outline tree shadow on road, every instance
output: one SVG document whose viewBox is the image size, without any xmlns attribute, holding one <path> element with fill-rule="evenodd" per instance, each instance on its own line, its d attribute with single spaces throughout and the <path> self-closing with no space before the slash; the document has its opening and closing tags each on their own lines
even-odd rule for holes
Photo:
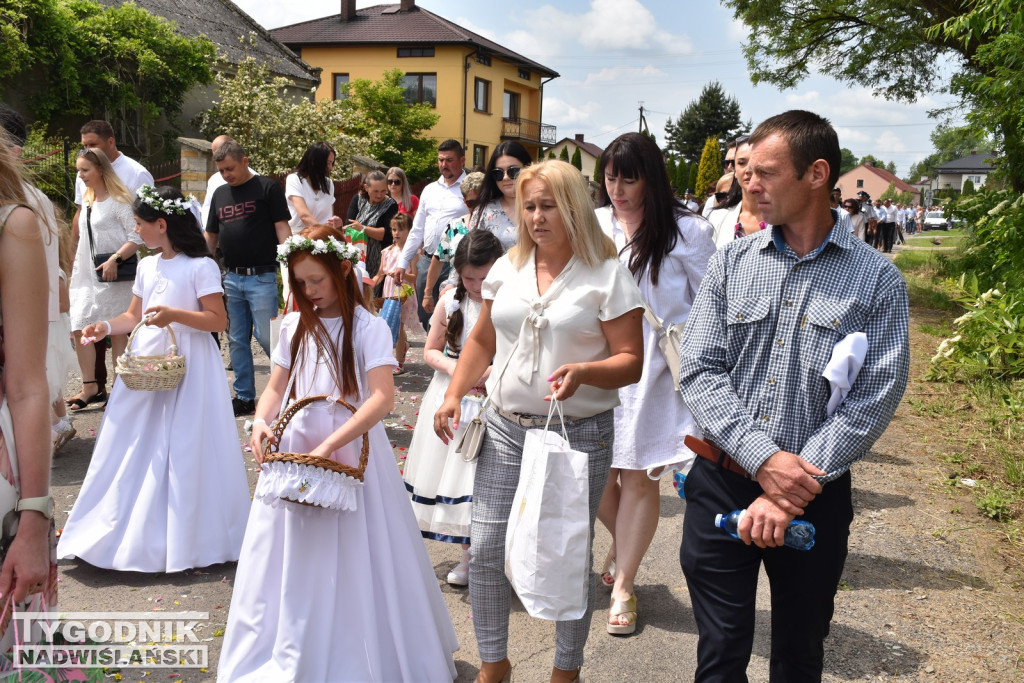
<svg viewBox="0 0 1024 683">
<path fill-rule="evenodd" d="M 982 590 L 991 590 L 992 586 L 983 579 L 977 576 L 953 570 L 943 570 L 930 565 L 901 558 L 897 559 L 883 556 L 850 553 L 844 566 L 843 578 L 853 590 L 860 590 L 874 588 L 901 590 L 909 590 L 915 588 L 924 588 L 938 590 L 957 590 L 967 586 Z"/>
</svg>

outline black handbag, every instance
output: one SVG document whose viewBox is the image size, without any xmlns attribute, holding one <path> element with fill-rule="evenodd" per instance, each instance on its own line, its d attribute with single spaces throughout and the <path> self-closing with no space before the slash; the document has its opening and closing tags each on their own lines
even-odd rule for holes
<svg viewBox="0 0 1024 683">
<path fill-rule="evenodd" d="M 94 246 L 93 236 L 91 228 L 91 204 L 87 209 L 86 221 L 90 244 L 90 252 L 94 265 L 94 273 L 98 281 L 103 282 L 111 282 L 103 279 L 102 272 L 95 269 L 101 266 L 108 261 L 114 252 L 102 254 L 96 254 Z M 136 275 L 136 271 L 138 260 L 137 254 L 134 254 L 117 265 L 117 277 L 113 282 L 134 281 Z"/>
</svg>

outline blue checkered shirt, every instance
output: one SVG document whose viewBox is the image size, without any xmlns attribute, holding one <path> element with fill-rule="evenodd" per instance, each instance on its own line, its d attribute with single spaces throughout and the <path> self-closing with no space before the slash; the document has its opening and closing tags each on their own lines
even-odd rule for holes
<svg viewBox="0 0 1024 683">
<path fill-rule="evenodd" d="M 778 227 L 730 243 L 713 256 L 685 328 L 680 378 L 682 395 L 708 439 L 718 445 L 753 475 L 765 460 L 779 450 L 795 453 L 827 473 L 822 481 L 834 480 L 865 454 L 889 424 L 907 384 L 909 363 L 907 287 L 901 274 L 888 260 L 837 223 L 822 246 L 801 258 L 786 244 Z M 848 395 L 831 417 L 825 413 L 831 389 L 822 372 L 837 341 L 858 330 L 867 334 L 868 350 L 862 368 Z"/>
</svg>

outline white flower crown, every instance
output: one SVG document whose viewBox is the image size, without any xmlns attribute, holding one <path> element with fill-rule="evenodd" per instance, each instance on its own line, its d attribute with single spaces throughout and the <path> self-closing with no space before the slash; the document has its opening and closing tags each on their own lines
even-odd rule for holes
<svg viewBox="0 0 1024 683">
<path fill-rule="evenodd" d="M 175 214 L 184 215 L 190 212 L 192 203 L 197 201 L 195 197 L 191 194 L 181 199 L 165 199 L 161 197 L 153 186 L 148 184 L 143 184 L 136 192 L 137 197 L 152 208 L 159 212 L 167 214 Z"/>
<path fill-rule="evenodd" d="M 287 263 L 289 255 L 296 251 L 308 250 L 315 254 L 333 253 L 341 260 L 348 260 L 355 266 L 360 261 L 360 251 L 351 245 L 340 241 L 334 237 L 329 237 L 325 240 L 315 240 L 299 235 L 293 235 L 277 246 L 277 260 L 282 263 Z"/>
</svg>

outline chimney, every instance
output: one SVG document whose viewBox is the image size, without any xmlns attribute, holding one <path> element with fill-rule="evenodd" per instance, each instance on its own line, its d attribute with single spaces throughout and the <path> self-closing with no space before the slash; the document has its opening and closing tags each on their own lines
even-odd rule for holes
<svg viewBox="0 0 1024 683">
<path fill-rule="evenodd" d="M 341 13 L 340 17 L 342 21 L 350 21 L 356 18 L 356 0 L 341 0 Z"/>
<path fill-rule="evenodd" d="M 407 12 L 413 10 L 415 7 L 415 0 L 401 0 L 400 5 L 400 12 Z"/>
<path fill-rule="evenodd" d="M 584 134 L 581 134 L 577 133 L 574 138 L 576 142 L 580 143 L 584 142 Z"/>
</svg>

